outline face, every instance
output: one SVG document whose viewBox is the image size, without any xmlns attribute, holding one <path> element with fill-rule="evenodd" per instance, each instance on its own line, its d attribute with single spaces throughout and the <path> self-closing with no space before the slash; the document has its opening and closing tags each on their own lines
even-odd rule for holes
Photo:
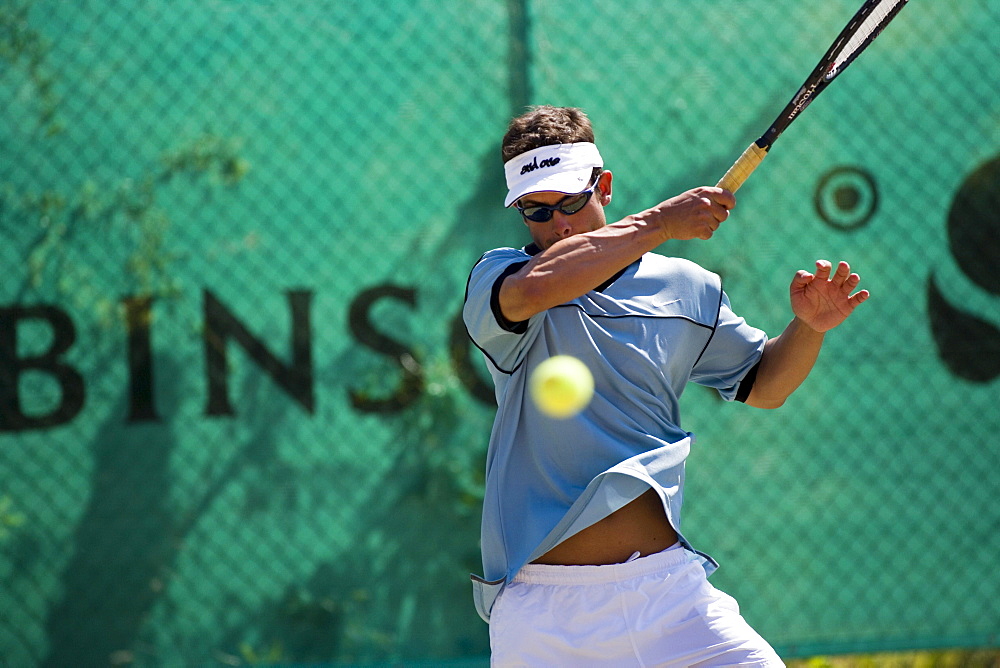
<svg viewBox="0 0 1000 668">
<path fill-rule="evenodd" d="M 607 224 L 604 208 L 611 200 L 611 189 L 612 175 L 610 171 L 604 171 L 600 175 L 592 196 L 580 210 L 572 214 L 567 214 L 557 209 L 553 211 L 551 219 L 545 222 L 537 222 L 521 217 L 528 228 L 534 242 L 540 249 L 545 250 L 558 241 L 574 235 L 599 229 Z M 568 196 L 564 193 L 548 191 L 527 195 L 520 200 L 520 205 L 524 208 L 537 205 L 555 206 L 563 202 Z"/>
</svg>

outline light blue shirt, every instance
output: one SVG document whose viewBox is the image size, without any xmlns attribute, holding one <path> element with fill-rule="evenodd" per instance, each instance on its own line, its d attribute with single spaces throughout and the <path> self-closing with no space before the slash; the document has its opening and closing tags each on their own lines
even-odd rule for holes
<svg viewBox="0 0 1000 668">
<path fill-rule="evenodd" d="M 652 488 L 661 496 L 667 516 L 686 547 L 694 549 L 680 533 L 685 461 L 694 438 L 680 426 L 679 399 L 689 380 L 716 389 L 725 400 L 734 400 L 742 380 L 760 359 L 767 336 L 733 313 L 718 276 L 689 261 L 649 253 L 602 286 L 578 298 L 538 314 L 523 323 L 506 322 L 498 306 L 501 280 L 521 267 L 538 248 L 531 246 L 524 249 L 502 248 L 487 252 L 474 267 L 469 278 L 463 316 L 471 339 L 483 353 L 495 385 L 498 408 L 488 448 L 481 540 L 484 577 L 473 576 L 476 609 L 487 622 L 494 600 L 519 569 L 570 536 L 602 519 Z M 587 365 L 596 380 L 593 399 L 581 413 L 570 419 L 553 419 L 539 412 L 527 393 L 527 379 L 538 364 L 555 354 L 573 355 Z M 708 555 L 701 555 L 709 573 L 718 566 Z"/>
</svg>

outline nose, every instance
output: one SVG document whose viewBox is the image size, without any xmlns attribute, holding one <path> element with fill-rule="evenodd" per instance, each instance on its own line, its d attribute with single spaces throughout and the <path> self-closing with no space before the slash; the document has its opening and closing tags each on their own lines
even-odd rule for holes
<svg viewBox="0 0 1000 668">
<path fill-rule="evenodd" d="M 553 212 L 553 231 L 560 240 L 571 235 L 572 229 L 568 216 L 560 211 Z"/>
</svg>

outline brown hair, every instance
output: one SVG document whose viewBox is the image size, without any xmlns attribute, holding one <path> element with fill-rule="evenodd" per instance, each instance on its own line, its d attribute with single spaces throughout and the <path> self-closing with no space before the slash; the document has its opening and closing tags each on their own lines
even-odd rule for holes
<svg viewBox="0 0 1000 668">
<path fill-rule="evenodd" d="M 510 123 L 502 142 L 501 155 L 504 163 L 517 156 L 541 146 L 582 142 L 594 142 L 594 133 L 590 120 L 581 109 L 570 107 L 556 107 L 548 105 L 531 107 L 527 112 L 513 119 Z"/>
</svg>

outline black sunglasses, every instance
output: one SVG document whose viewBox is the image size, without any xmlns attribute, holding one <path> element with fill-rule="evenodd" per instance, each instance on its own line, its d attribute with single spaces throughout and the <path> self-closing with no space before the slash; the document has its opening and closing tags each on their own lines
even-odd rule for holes
<svg viewBox="0 0 1000 668">
<path fill-rule="evenodd" d="M 547 222 L 552 219 L 554 211 L 558 210 L 566 215 L 572 215 L 580 211 L 587 203 L 597 187 L 598 175 L 593 184 L 585 190 L 579 193 L 567 195 L 554 205 L 534 205 L 522 207 L 520 203 L 516 203 L 516 207 L 524 218 L 534 222 Z"/>
</svg>

